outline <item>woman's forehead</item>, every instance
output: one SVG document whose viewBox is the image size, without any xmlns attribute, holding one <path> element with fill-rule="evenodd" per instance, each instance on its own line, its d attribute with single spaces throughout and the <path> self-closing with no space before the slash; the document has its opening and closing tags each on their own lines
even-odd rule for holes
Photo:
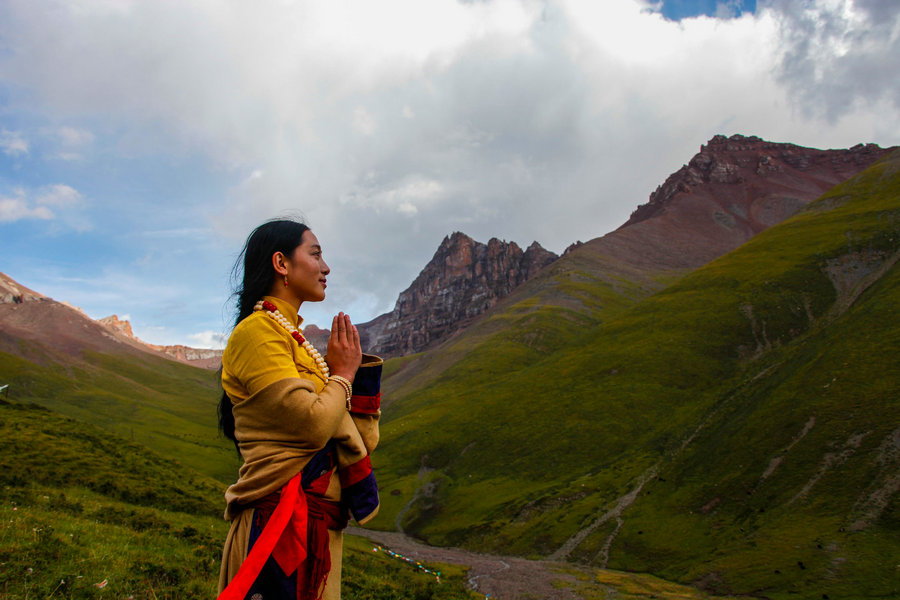
<svg viewBox="0 0 900 600">
<path fill-rule="evenodd" d="M 301 245 L 306 246 L 315 246 L 320 247 L 320 243 L 314 233 L 310 230 L 306 230 L 303 234 L 301 240 Z"/>
</svg>

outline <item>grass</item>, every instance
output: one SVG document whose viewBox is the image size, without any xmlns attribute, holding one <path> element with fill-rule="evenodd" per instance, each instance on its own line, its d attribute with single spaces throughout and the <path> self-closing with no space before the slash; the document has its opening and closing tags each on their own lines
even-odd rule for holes
<svg viewBox="0 0 900 600">
<path fill-rule="evenodd" d="M 570 576 L 559 580 L 559 588 L 570 589 L 586 600 L 606 600 L 611 597 L 620 600 L 647 600 L 651 599 L 672 600 L 738 600 L 738 596 L 725 596 L 713 595 L 692 587 L 670 582 L 648 574 L 632 573 L 610 570 L 596 569 L 586 575 L 583 570 L 577 570 L 569 568 L 561 568 L 558 572 Z"/>
<path fill-rule="evenodd" d="M 638 296 L 606 313 L 591 307 L 578 311 L 571 302 L 543 303 L 520 295 L 484 319 L 484 326 L 404 365 L 441 365 L 431 374 L 405 378 L 385 415 L 376 465 L 382 485 L 401 490 L 376 523 L 392 527 L 396 509 L 416 498 L 403 520 L 405 529 L 431 542 L 532 556 L 549 553 L 612 507 L 653 464 L 660 471 L 623 514 L 624 525 L 612 542 L 609 566 L 702 585 L 715 592 L 787 597 L 792 594 L 842 595 L 854 588 L 863 598 L 900 593 L 891 579 L 900 560 L 895 512 L 890 476 L 898 467 L 893 442 L 899 417 L 900 368 L 895 358 L 900 342 L 898 269 L 890 266 L 900 250 L 900 156 L 894 156 L 833 190 L 794 218 L 759 235 L 740 248 L 643 299 Z M 592 562 L 612 530 L 602 526 L 574 550 L 572 557 Z M 601 297 L 610 290 L 581 276 L 577 286 Z M 427 489 L 411 484 L 421 466 L 432 470 Z M 827 560 L 810 550 L 818 544 L 837 548 Z M 865 528 L 849 530 L 868 509 Z M 811 417 L 816 425 L 792 446 Z M 781 461 L 770 476 L 761 477 L 775 458 Z M 552 344 L 530 346 L 528 341 L 545 339 Z M 549 284 L 536 293 L 552 294 Z"/>
<path fill-rule="evenodd" d="M 10 384 L 10 397 L 22 402 L 34 402 L 70 417 L 94 424 L 120 436 L 156 450 L 166 456 L 226 483 L 235 479 L 239 464 L 232 445 L 219 435 L 216 429 L 216 407 L 219 392 L 216 373 L 149 355 L 142 357 L 126 353 L 116 356 L 87 352 L 83 355 L 64 355 L 48 351 L 43 365 L 10 353 L 0 352 L 0 381 Z M 22 355 L 34 354 L 23 348 Z"/>
<path fill-rule="evenodd" d="M 166 598 L 210 598 L 215 596 L 222 548 L 228 525 L 221 517 L 224 502 L 222 484 L 115 435 L 33 405 L 0 402 L 0 597 L 11 600 L 34 598 L 127 598 L 160 600 Z M 464 586 L 465 569 L 440 565 L 441 581 L 371 551 L 369 542 L 346 535 L 343 574 L 343 597 L 353 600 L 437 599 L 454 600 L 474 597 Z"/>
</svg>

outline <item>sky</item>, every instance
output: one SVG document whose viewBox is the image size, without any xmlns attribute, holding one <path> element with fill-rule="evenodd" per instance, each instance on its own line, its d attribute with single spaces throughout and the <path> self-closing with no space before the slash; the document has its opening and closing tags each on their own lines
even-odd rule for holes
<svg viewBox="0 0 900 600">
<path fill-rule="evenodd" d="M 326 326 L 340 309 L 361 323 L 390 310 L 447 235 L 459 230 L 484 243 L 494 236 L 526 247 L 535 240 L 554 253 L 617 228 L 650 193 L 716 134 L 740 134 L 820 148 L 841 148 L 867 142 L 900 145 L 900 13 L 894 0 L 603 0 L 261 0 L 253 3 L 236 0 L 5 0 L 0 3 L 0 271 L 38 292 L 78 306 L 94 319 L 113 314 L 129 319 L 137 336 L 152 343 L 221 348 L 233 322 L 233 265 L 250 230 L 271 217 L 303 218 L 318 236 L 331 269 L 326 301 L 300 307 L 306 322 Z"/>
</svg>

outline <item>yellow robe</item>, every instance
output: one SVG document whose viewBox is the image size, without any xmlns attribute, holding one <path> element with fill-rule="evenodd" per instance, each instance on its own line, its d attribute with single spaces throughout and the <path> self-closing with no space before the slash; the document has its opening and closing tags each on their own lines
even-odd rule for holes
<svg viewBox="0 0 900 600">
<path fill-rule="evenodd" d="M 262 311 L 248 316 L 234 328 L 223 356 L 222 386 L 232 401 L 235 418 L 235 433 L 244 462 L 237 482 L 226 490 L 226 517 L 232 524 L 225 544 L 219 583 L 219 593 L 234 576 L 247 554 L 251 522 L 253 510 L 241 507 L 280 489 L 333 437 L 357 455 L 350 462 L 374 450 L 379 437 L 378 416 L 347 413 L 345 392 L 338 383 L 329 384 L 310 356 L 283 327 Z M 341 531 L 329 531 L 332 567 L 322 596 L 324 600 L 340 599 L 342 536 Z M 298 330 L 301 321 L 290 305 L 276 298 L 266 297 Z M 337 469 L 333 469 L 325 498 L 338 502 L 342 494 Z"/>
</svg>

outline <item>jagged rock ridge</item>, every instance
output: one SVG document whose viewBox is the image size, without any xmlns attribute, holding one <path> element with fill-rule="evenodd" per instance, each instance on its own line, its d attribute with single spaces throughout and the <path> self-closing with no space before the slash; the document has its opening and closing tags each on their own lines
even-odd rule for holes
<svg viewBox="0 0 900 600">
<path fill-rule="evenodd" d="M 460 232 L 456 232 L 444 238 L 431 260 L 410 286 L 400 294 L 393 310 L 359 326 L 365 347 L 370 351 L 385 357 L 400 356 L 420 351 L 462 328 L 474 318 L 482 314 L 518 286 L 531 278 L 558 257 L 534 241 L 524 252 L 515 242 L 504 242 L 494 237 L 485 245 Z"/>
<path fill-rule="evenodd" d="M 688 163 L 670 176 L 651 195 L 647 203 L 639 206 L 625 223 L 613 232 L 584 244 L 578 251 L 598 252 L 637 267 L 659 270 L 684 270 L 696 268 L 736 248 L 760 232 L 787 219 L 833 186 L 854 176 L 891 152 L 892 148 L 883 149 L 874 144 L 860 144 L 848 149 L 822 150 L 763 140 L 755 136 L 733 135 L 729 137 L 717 134 Z"/>
</svg>

